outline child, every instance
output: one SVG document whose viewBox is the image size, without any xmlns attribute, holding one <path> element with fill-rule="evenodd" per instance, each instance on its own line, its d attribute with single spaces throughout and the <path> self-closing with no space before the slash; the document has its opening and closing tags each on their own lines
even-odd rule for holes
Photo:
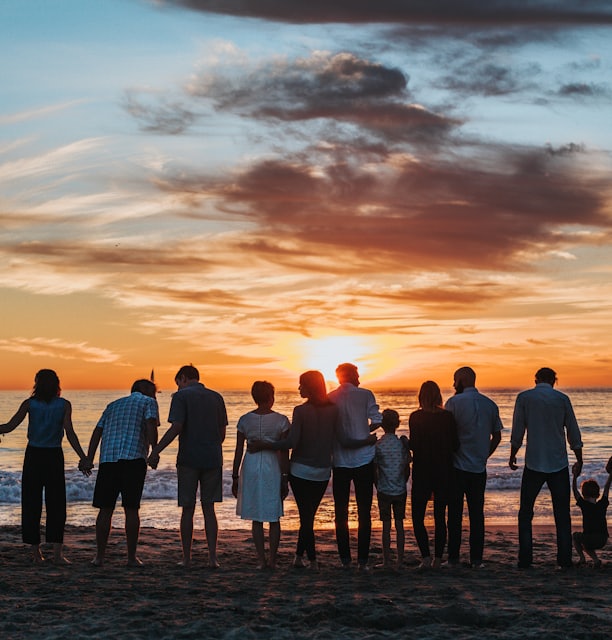
<svg viewBox="0 0 612 640">
<path fill-rule="evenodd" d="M 601 549 L 607 544 L 608 536 L 606 517 L 606 512 L 609 502 L 608 497 L 610 486 L 612 482 L 612 470 L 609 462 L 606 468 L 609 474 L 603 490 L 602 497 L 598 500 L 600 488 L 597 482 L 593 479 L 585 480 L 581 486 L 581 495 L 577 487 L 577 480 L 578 474 L 577 469 L 573 469 L 573 477 L 572 486 L 575 499 L 582 512 L 583 520 L 583 531 L 573 533 L 574 546 L 579 556 L 579 565 L 585 565 L 585 551 L 593 561 L 595 569 L 601 567 L 601 560 L 597 557 L 596 549 Z"/>
<path fill-rule="evenodd" d="M 385 432 L 381 439 L 377 441 L 374 461 L 375 465 L 375 480 L 380 517 L 383 527 L 382 536 L 383 558 L 382 567 L 387 568 L 391 563 L 390 537 L 391 527 L 391 510 L 395 523 L 397 550 L 397 567 L 401 568 L 403 563 L 405 538 L 403 521 L 405 516 L 407 492 L 406 485 L 410 472 L 410 456 L 408 448 L 401 439 L 396 436 L 395 432 L 400 423 L 399 415 L 395 410 L 387 409 L 382 412 L 382 427 Z"/>
<path fill-rule="evenodd" d="M 275 568 L 278 548 L 280 540 L 280 518 L 283 514 L 283 501 L 288 493 L 288 451 L 261 450 L 255 453 L 248 450 L 243 457 L 244 443 L 256 440 L 275 442 L 286 437 L 290 427 L 287 417 L 271 410 L 275 399 L 273 385 L 266 381 L 256 381 L 252 387 L 251 394 L 258 408 L 244 415 L 239 419 L 232 477 L 232 494 L 238 499 L 236 513 L 243 519 L 252 521 L 252 534 L 259 562 L 258 569 Z M 263 526 L 263 522 L 269 522 L 269 560 L 266 559 Z"/>
</svg>

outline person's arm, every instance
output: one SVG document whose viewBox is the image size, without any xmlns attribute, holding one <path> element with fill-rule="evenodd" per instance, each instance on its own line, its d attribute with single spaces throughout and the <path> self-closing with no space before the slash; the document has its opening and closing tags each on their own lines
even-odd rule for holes
<svg viewBox="0 0 612 640">
<path fill-rule="evenodd" d="M 511 435 L 511 449 L 508 463 L 511 470 L 518 470 L 516 458 L 518 452 L 522 444 L 526 427 L 526 422 L 520 393 L 516 400 L 513 415 Z"/>
<path fill-rule="evenodd" d="M 490 443 L 490 445 L 488 457 L 489 457 L 494 453 L 501 441 L 501 433 L 502 432 L 498 431 L 491 434 Z"/>
<path fill-rule="evenodd" d="M 368 400 L 368 404 L 367 411 L 370 422 L 369 429 L 371 433 L 381 427 L 382 420 L 382 416 L 379 409 L 379 406 L 376 401 L 373 393 L 370 392 L 370 396 Z M 345 446 L 344 444 L 341 446 Z"/>
<path fill-rule="evenodd" d="M 575 500 L 578 502 L 581 496 L 578 490 L 577 483 L 577 479 L 579 474 L 574 471 L 573 470 L 572 477 L 572 489 Z"/>
<path fill-rule="evenodd" d="M 572 472 L 576 472 L 578 476 L 580 475 L 583 465 L 582 447 L 573 449 L 576 459 L 576 461 L 572 467 Z"/>
<path fill-rule="evenodd" d="M 158 441 L 158 428 L 159 420 L 156 418 L 150 418 L 146 420 L 145 426 L 146 438 L 148 445 L 153 448 L 157 445 Z"/>
<path fill-rule="evenodd" d="M 238 486 L 240 465 L 242 460 L 244 448 L 245 438 L 245 434 L 239 431 L 237 433 L 235 450 L 232 471 L 232 494 L 236 499 L 238 495 Z"/>
<path fill-rule="evenodd" d="M 26 398 L 22 403 L 17 411 L 11 419 L 7 423 L 0 425 L 0 433 L 5 434 L 10 432 L 14 430 L 25 418 L 28 412 L 30 400 Z"/>
<path fill-rule="evenodd" d="M 72 416 L 72 408 L 70 402 L 66 401 L 66 407 L 63 422 L 63 428 L 68 441 L 79 458 L 79 470 L 83 472 L 86 475 L 91 475 L 91 470 L 93 466 L 88 459 L 83 450 L 77 435 L 74 429 L 71 416 Z"/>
<path fill-rule="evenodd" d="M 511 470 L 517 470 L 518 468 L 516 458 L 519 448 L 514 446 L 515 445 L 511 445 L 511 447 L 509 459 L 508 463 Z"/>
<path fill-rule="evenodd" d="M 102 437 L 103 431 L 101 427 L 96 426 L 93 431 L 89 443 L 87 455 L 87 459 L 93 469 L 93 463 L 97 449 Z"/>
<path fill-rule="evenodd" d="M 289 488 L 288 484 L 289 472 L 289 455 L 288 450 L 278 451 L 281 473 L 281 499 L 284 500 L 288 496 Z"/>
<path fill-rule="evenodd" d="M 160 454 L 183 430 L 183 425 L 178 422 L 173 422 L 162 438 L 152 450 L 147 461 L 151 468 L 156 469 L 159 463 L 160 458 Z"/>
<path fill-rule="evenodd" d="M 602 492 L 602 497 L 608 499 L 610 487 L 612 483 L 612 472 L 609 472 L 608 479 L 607 479 Z"/>
</svg>

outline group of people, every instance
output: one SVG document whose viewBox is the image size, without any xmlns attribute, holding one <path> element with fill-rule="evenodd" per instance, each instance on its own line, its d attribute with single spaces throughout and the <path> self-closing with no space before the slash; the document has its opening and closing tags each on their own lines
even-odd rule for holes
<svg viewBox="0 0 612 640">
<path fill-rule="evenodd" d="M 477 390 L 475 371 L 463 366 L 454 373 L 455 394 L 443 404 L 440 388 L 434 381 L 423 382 L 418 395 L 419 408 L 409 416 L 409 437 L 395 435 L 401 418 L 393 408 L 380 411 L 373 392 L 360 386 L 358 367 L 345 362 L 336 368 L 339 386 L 328 394 L 322 373 L 308 370 L 299 377 L 299 392 L 305 402 L 295 407 L 291 420 L 274 411 L 274 386 L 265 380 L 253 383 L 252 396 L 257 408 L 239 418 L 232 472 L 232 493 L 237 499 L 237 515 L 251 522 L 259 569 L 276 567 L 284 500 L 292 487 L 300 522 L 293 566 L 318 569 L 314 522 L 316 513 L 331 477 L 333 494 L 336 540 L 341 567 L 350 568 L 353 563 L 349 532 L 349 505 L 353 486 L 358 518 L 356 564 L 358 571 L 368 571 L 372 524 L 370 516 L 375 486 L 382 527 L 383 567 L 392 565 L 391 528 L 395 526 L 398 567 L 404 560 L 407 481 L 412 473 L 411 506 L 414 535 L 421 555 L 420 570 L 440 568 L 446 546 L 448 567 L 459 564 L 464 506 L 466 502 L 469 520 L 469 566 L 482 569 L 485 536 L 484 517 L 487 460 L 498 448 L 503 427 L 496 404 Z M 159 413 L 154 382 L 137 379 L 128 395 L 109 404 L 94 429 L 85 455 L 72 426 L 70 402 L 60 397 L 60 382 L 54 371 L 46 369 L 37 372 L 33 392 L 7 424 L 0 425 L 0 434 L 12 431 L 29 415 L 28 440 L 22 478 L 22 540 L 31 546 L 33 560 L 41 563 L 40 534 L 43 488 L 47 512 L 46 540 L 53 544 L 54 562 L 67 563 L 63 550 L 66 503 L 62 441 L 64 432 L 79 458 L 79 470 L 90 476 L 98 446 L 101 452 L 92 505 L 97 508 L 95 566 L 103 565 L 116 499 L 122 494 L 129 566 L 142 564 L 137 555 L 140 504 L 148 466 L 157 469 L 162 451 L 178 437 L 177 469 L 182 565 L 189 567 L 198 490 L 203 511 L 210 567 L 217 568 L 218 525 L 214 507 L 223 495 L 222 448 L 228 422 L 223 396 L 201 384 L 198 369 L 186 364 L 174 376 L 178 389 L 172 396 L 166 433 L 158 441 Z M 553 369 L 537 370 L 534 387 L 517 395 L 513 418 L 509 467 L 517 470 L 516 456 L 527 434 L 518 519 L 519 541 L 518 568 L 527 569 L 533 562 L 532 523 L 535 501 L 544 483 L 550 490 L 557 536 L 557 566 L 572 567 L 572 542 L 582 564 L 586 554 L 598 565 L 596 550 L 607 544 L 606 512 L 612 475 L 612 457 L 606 467 L 609 476 L 602 493 L 596 480 L 586 480 L 579 492 L 577 482 L 583 467 L 581 434 L 568 396 L 554 389 L 557 378 Z M 570 483 L 566 439 L 575 456 L 571 487 L 583 515 L 583 531 L 571 534 Z M 424 520 L 428 502 L 433 499 L 434 529 L 433 560 Z M 265 544 L 264 523 L 269 523 L 268 551 Z"/>
</svg>

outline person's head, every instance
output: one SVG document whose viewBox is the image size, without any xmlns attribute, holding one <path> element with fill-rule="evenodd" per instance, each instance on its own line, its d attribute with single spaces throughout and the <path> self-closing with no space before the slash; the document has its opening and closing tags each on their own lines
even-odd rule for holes
<svg viewBox="0 0 612 640">
<path fill-rule="evenodd" d="M 155 383 L 150 380 L 146 379 L 141 379 L 134 382 L 131 388 L 131 393 L 138 392 L 142 394 L 150 397 L 155 398 L 157 389 Z"/>
<path fill-rule="evenodd" d="M 324 404 L 328 402 L 327 390 L 325 380 L 323 375 L 320 371 L 314 370 L 309 370 L 300 375 L 299 382 L 299 390 L 302 397 L 307 398 L 312 404 Z"/>
<path fill-rule="evenodd" d="M 274 403 L 275 391 L 274 387 L 269 381 L 255 381 L 252 386 L 251 391 L 252 398 L 258 406 L 267 406 L 271 407 Z"/>
<path fill-rule="evenodd" d="M 548 383 L 553 387 L 557 380 L 557 376 L 556 372 L 552 369 L 547 367 L 543 367 L 538 370 L 535 375 L 535 380 L 536 384 L 541 383 Z"/>
<path fill-rule="evenodd" d="M 188 385 L 199 381 L 199 372 L 197 368 L 192 365 L 183 365 L 179 370 L 175 376 L 175 382 L 180 389 L 181 389 Z"/>
<path fill-rule="evenodd" d="M 359 375 L 357 366 L 351 363 L 343 363 L 338 365 L 335 372 L 339 383 L 350 383 L 355 386 L 359 386 Z"/>
<path fill-rule="evenodd" d="M 385 409 L 382 413 L 382 420 L 381 425 L 385 433 L 394 433 L 399 426 L 400 422 L 400 418 L 398 412 L 392 409 Z"/>
<path fill-rule="evenodd" d="M 476 373 L 471 367 L 465 366 L 456 370 L 454 374 L 454 381 L 453 385 L 457 393 L 461 393 L 466 388 L 475 386 L 476 378 Z"/>
<path fill-rule="evenodd" d="M 586 500 L 591 499 L 597 500 L 600 494 L 600 487 L 596 480 L 592 479 L 588 479 L 581 483 L 581 491 L 582 495 Z"/>
<path fill-rule="evenodd" d="M 422 384 L 418 395 L 419 407 L 425 411 L 432 412 L 437 409 L 442 407 L 442 397 L 440 389 L 437 383 L 433 381 L 427 381 Z"/>
<path fill-rule="evenodd" d="M 37 399 L 48 403 L 61 394 L 60 380 L 55 371 L 50 369 L 42 369 L 36 372 L 32 396 Z"/>
</svg>

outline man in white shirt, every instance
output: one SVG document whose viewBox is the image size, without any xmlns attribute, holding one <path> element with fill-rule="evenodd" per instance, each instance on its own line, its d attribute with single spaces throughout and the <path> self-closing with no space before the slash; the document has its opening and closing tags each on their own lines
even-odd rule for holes
<svg viewBox="0 0 612 640">
<path fill-rule="evenodd" d="M 470 526 L 470 565 L 474 568 L 482 567 L 485 529 L 484 522 L 484 506 L 487 475 L 486 470 L 487 461 L 501 441 L 501 431 L 503 427 L 497 405 L 488 397 L 478 392 L 475 386 L 476 375 L 472 367 L 462 367 L 454 373 L 454 386 L 457 393 L 447 400 L 445 407 L 456 419 L 459 448 L 455 453 L 453 462 L 455 477 L 455 482 L 448 509 L 448 558 L 451 565 L 459 562 L 464 501 L 467 501 Z"/>
<path fill-rule="evenodd" d="M 582 442 L 580 432 L 569 397 L 553 388 L 557 380 L 556 372 L 549 368 L 540 368 L 535 375 L 535 388 L 520 393 L 516 400 L 513 419 L 509 465 L 512 470 L 517 470 L 516 457 L 526 431 L 528 435 L 522 480 L 518 521 L 519 535 L 519 568 L 530 568 L 533 559 L 532 546 L 532 524 L 535 500 L 545 482 L 551 494 L 557 537 L 557 563 L 560 568 L 572 567 L 572 549 L 570 503 L 570 484 L 566 438 L 576 457 L 575 469 L 579 475 L 582 468 Z"/>
<path fill-rule="evenodd" d="M 354 448 L 343 447 L 337 440 L 334 445 L 333 458 L 333 494 L 334 498 L 336 538 L 340 559 L 344 567 L 349 568 L 352 562 L 349 537 L 348 515 L 351 481 L 354 486 L 358 515 L 358 569 L 367 571 L 371 533 L 371 510 L 374 480 L 374 461 L 376 435 L 369 435 L 381 425 L 382 417 L 373 393 L 360 387 L 358 368 L 352 363 L 342 363 L 335 369 L 340 386 L 329 394 L 329 399 L 339 407 L 343 437 L 348 440 L 368 440 L 370 444 Z"/>
</svg>

